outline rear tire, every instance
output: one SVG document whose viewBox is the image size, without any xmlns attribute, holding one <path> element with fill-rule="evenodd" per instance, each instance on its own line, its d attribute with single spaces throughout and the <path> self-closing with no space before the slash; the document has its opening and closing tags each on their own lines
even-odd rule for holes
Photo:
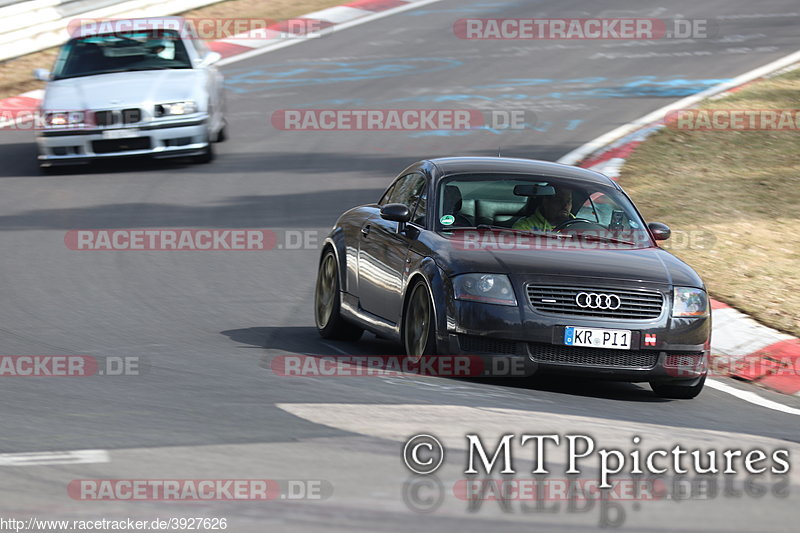
<svg viewBox="0 0 800 533">
<path fill-rule="evenodd" d="M 315 321 L 318 332 L 325 339 L 337 340 L 356 341 L 363 335 L 363 329 L 347 321 L 341 314 L 341 295 L 339 281 L 338 265 L 334 251 L 328 248 L 320 262 L 315 292 Z"/>
<path fill-rule="evenodd" d="M 702 391 L 706 379 L 704 376 L 696 385 L 681 385 L 653 382 L 650 383 L 652 389 L 656 395 L 663 398 L 680 399 L 693 399 Z"/>
<path fill-rule="evenodd" d="M 423 357 L 436 355 L 436 345 L 435 316 L 433 306 L 425 282 L 419 279 L 412 288 L 404 310 L 402 322 L 403 326 L 403 344 L 407 357 L 414 362 L 420 361 Z"/>
</svg>

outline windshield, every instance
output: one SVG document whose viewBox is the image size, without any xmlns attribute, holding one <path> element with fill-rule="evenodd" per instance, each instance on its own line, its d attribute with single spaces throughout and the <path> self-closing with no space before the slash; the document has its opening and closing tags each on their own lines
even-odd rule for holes
<svg viewBox="0 0 800 533">
<path fill-rule="evenodd" d="M 518 234 L 542 237 L 552 245 L 552 241 L 601 243 L 626 248 L 652 246 L 652 241 L 644 223 L 627 197 L 614 187 L 586 181 L 568 180 L 553 177 L 487 174 L 456 175 L 440 181 L 436 219 L 438 231 L 456 231 L 467 229 L 495 232 L 505 230 Z"/>
<path fill-rule="evenodd" d="M 53 80 L 117 72 L 148 70 L 175 69 L 192 69 L 187 52 L 177 32 L 161 30 L 146 30 L 127 33 L 117 33 L 76 38 L 69 41 L 60 50 L 53 72 Z"/>
</svg>

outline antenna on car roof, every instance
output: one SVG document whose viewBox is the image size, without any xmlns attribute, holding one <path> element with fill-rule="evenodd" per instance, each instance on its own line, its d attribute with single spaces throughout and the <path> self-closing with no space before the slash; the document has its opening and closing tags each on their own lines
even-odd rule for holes
<svg viewBox="0 0 800 533">
<path fill-rule="evenodd" d="M 499 158 L 501 157 L 502 141 L 498 147 L 497 157 Z"/>
</svg>

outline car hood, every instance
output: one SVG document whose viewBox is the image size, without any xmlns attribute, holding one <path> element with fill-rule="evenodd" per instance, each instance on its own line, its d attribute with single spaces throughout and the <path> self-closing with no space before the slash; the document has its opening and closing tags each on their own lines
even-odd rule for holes
<svg viewBox="0 0 800 533">
<path fill-rule="evenodd" d="M 124 72 L 64 79 L 50 82 L 47 86 L 42 107 L 49 110 L 86 110 L 111 108 L 138 107 L 145 103 L 166 103 L 193 99 L 198 87 L 203 87 L 203 72 L 198 70 L 184 69 L 169 69 L 137 72 Z"/>
<path fill-rule="evenodd" d="M 692 268 L 668 252 L 658 247 L 635 249 L 556 249 L 500 250 L 496 248 L 465 250 L 458 239 L 439 236 L 440 241 L 432 248 L 437 250 L 437 263 L 450 276 L 470 272 L 505 273 L 514 276 L 519 275 L 531 281 L 541 278 L 563 277 L 625 280 L 646 283 L 704 288 L 702 280 Z"/>
</svg>

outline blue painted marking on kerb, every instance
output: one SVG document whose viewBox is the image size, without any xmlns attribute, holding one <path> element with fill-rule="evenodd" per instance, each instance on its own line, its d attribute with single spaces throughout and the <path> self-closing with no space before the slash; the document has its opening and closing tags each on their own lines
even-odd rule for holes
<svg viewBox="0 0 800 533">
<path fill-rule="evenodd" d="M 442 58 L 396 58 L 388 59 L 357 61 L 304 61 L 287 64 L 270 65 L 257 69 L 226 69 L 225 87 L 235 93 L 242 94 L 294 87 L 335 83 L 351 81 L 370 80 L 435 72 L 455 68 L 463 65 L 461 61 Z"/>
</svg>

